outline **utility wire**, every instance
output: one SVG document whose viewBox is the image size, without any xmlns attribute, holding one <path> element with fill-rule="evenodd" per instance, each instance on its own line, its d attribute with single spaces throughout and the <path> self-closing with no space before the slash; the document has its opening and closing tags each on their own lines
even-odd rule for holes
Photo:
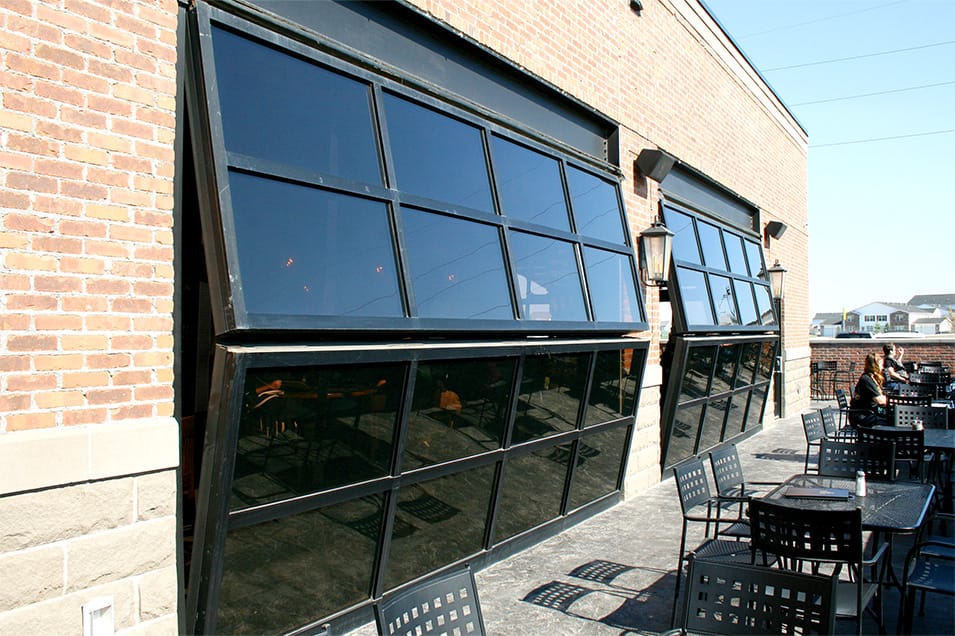
<svg viewBox="0 0 955 636">
<path fill-rule="evenodd" d="M 808 148 L 818 148 L 857 144 L 893 140 L 907 138 L 929 136 L 955 133 L 955 129 L 944 130 L 936 131 L 878 138 L 872 138 L 859 140 L 821 144 L 810 144 Z"/>
<path fill-rule="evenodd" d="M 846 13 L 823 17 L 817 19 L 799 23 L 782 26 L 741 36 L 737 39 L 745 39 L 766 34 L 817 23 L 879 9 L 894 5 L 906 3 L 908 0 L 897 0 L 897 1 L 853 11 Z"/>
<path fill-rule="evenodd" d="M 813 66 L 853 60 L 886 55 L 946 45 L 955 44 L 955 40 L 892 50 L 852 56 L 791 65 L 776 67 L 765 69 L 760 69 L 760 72 L 769 72 Z"/>
<path fill-rule="evenodd" d="M 881 91 L 869 93 L 845 96 L 805 102 L 789 104 L 793 107 L 832 102 L 887 94 L 903 92 L 948 85 L 955 84 L 955 81 L 948 81 L 939 83 Z"/>
</svg>

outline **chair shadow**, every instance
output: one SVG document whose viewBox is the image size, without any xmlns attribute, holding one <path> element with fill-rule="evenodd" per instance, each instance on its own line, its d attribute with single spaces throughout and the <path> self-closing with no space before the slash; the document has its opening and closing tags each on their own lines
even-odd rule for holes
<svg viewBox="0 0 955 636">
<path fill-rule="evenodd" d="M 778 448 L 768 452 L 753 453 L 752 456 L 757 459 L 775 460 L 782 461 L 789 461 L 804 464 L 806 457 L 806 452 L 787 448 Z"/>
</svg>

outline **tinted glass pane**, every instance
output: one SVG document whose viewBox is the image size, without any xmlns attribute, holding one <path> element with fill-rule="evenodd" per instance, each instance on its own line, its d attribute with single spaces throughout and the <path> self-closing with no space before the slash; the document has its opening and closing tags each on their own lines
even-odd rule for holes
<svg viewBox="0 0 955 636">
<path fill-rule="evenodd" d="M 624 229 L 620 205 L 617 194 L 617 185 L 603 180 L 587 172 L 568 166 L 567 171 L 568 184 L 577 233 L 617 243 L 625 243 Z"/>
<path fill-rule="evenodd" d="M 697 453 L 701 453 L 716 446 L 721 440 L 724 421 L 728 404 L 728 398 L 723 398 L 708 402 L 704 415 L 702 429 Z"/>
<path fill-rule="evenodd" d="M 729 403 L 729 410 L 727 414 L 723 438 L 724 442 L 741 433 L 744 422 L 744 418 L 749 396 L 749 393 L 742 393 L 731 396 Z"/>
<path fill-rule="evenodd" d="M 633 415 L 636 404 L 637 391 L 644 364 L 644 352 L 634 352 L 631 348 L 620 351 L 602 351 L 598 353 L 584 425 L 591 425 Z"/>
<path fill-rule="evenodd" d="M 681 403 L 708 395 L 713 366 L 713 359 L 716 349 L 712 345 L 703 347 L 694 347 L 689 350 L 686 365 L 686 371 L 682 381 L 678 402 Z"/>
<path fill-rule="evenodd" d="M 403 466 L 404 470 L 463 457 L 498 448 L 501 444 L 516 361 L 512 359 L 490 358 L 474 360 L 422 362 L 418 367 L 408 428 Z"/>
<path fill-rule="evenodd" d="M 754 285 L 754 288 L 760 320 L 763 325 L 776 325 L 777 323 L 772 300 L 770 287 L 762 285 Z"/>
<path fill-rule="evenodd" d="M 510 459 L 505 466 L 497 515 L 494 541 L 499 542 L 558 517 L 568 468 L 571 448 L 568 443 L 541 450 L 522 457 Z"/>
<path fill-rule="evenodd" d="M 741 276 L 748 276 L 748 271 L 746 261 L 743 250 L 742 238 L 728 232 L 724 231 L 723 235 L 727 256 L 729 261 L 730 271 Z"/>
<path fill-rule="evenodd" d="M 739 307 L 740 321 L 743 325 L 759 325 L 760 323 L 755 304 L 753 293 L 753 287 L 751 283 L 733 278 L 733 285 L 737 302 Z"/>
<path fill-rule="evenodd" d="M 434 318 L 511 319 L 513 314 L 498 230 L 495 227 L 403 207 L 404 234 L 418 316 Z"/>
<path fill-rule="evenodd" d="M 748 385 L 755 381 L 755 374 L 760 354 L 760 343 L 747 343 L 741 345 L 742 349 L 740 363 L 740 368 L 736 382 L 736 387 Z"/>
<path fill-rule="evenodd" d="M 521 232 L 510 232 L 509 239 L 517 277 L 517 283 L 522 305 L 521 310 L 523 318 L 531 320 L 553 320 L 586 321 L 587 317 L 576 256 L 573 245 L 566 242 Z"/>
<path fill-rule="evenodd" d="M 297 167 L 379 185 L 382 181 L 378 150 L 372 119 L 368 86 L 303 60 L 214 27 L 213 39 L 223 131 L 227 150 Z"/>
<path fill-rule="evenodd" d="M 585 437 L 581 441 L 571 489 L 569 508 L 575 509 L 616 490 L 622 462 L 622 456 L 626 439 L 627 426 Z"/>
<path fill-rule="evenodd" d="M 407 192 L 437 200 L 490 212 L 494 211 L 481 131 L 477 128 L 396 96 L 386 93 L 383 100 L 398 189 Z"/>
<path fill-rule="evenodd" d="M 496 136 L 493 137 L 494 165 L 497 177 L 496 181 L 503 214 L 508 217 L 569 231 L 570 227 L 559 164 L 555 159 Z"/>
<path fill-rule="evenodd" d="M 482 550 L 495 468 L 493 464 L 429 481 L 403 487 L 399 490 L 395 522 L 385 583 L 387 589 Z"/>
<path fill-rule="evenodd" d="M 710 394 L 714 395 L 728 391 L 733 387 L 733 383 L 735 376 L 738 358 L 739 349 L 737 345 L 729 344 L 721 344 L 717 350 L 718 352 L 717 363 Z"/>
<path fill-rule="evenodd" d="M 680 461 L 694 455 L 696 441 L 699 430 L 703 407 L 703 402 L 690 406 L 682 406 L 678 407 L 675 414 L 665 462 L 665 466 L 671 466 Z"/>
<path fill-rule="evenodd" d="M 672 248 L 672 257 L 676 260 L 686 261 L 698 265 L 702 264 L 695 231 L 691 217 L 670 208 L 664 207 L 664 216 L 666 225 L 674 234 Z"/>
<path fill-rule="evenodd" d="M 737 313 L 732 285 L 730 279 L 722 276 L 711 275 L 708 276 L 716 310 L 717 324 L 723 326 L 740 324 Z"/>
<path fill-rule="evenodd" d="M 404 376 L 404 364 L 377 364 L 373 367 L 351 366 L 250 369 L 246 377 L 234 473 L 232 508 L 237 509 L 327 489 L 389 474 L 394 431 Z"/>
<path fill-rule="evenodd" d="M 775 341 L 767 341 L 762 344 L 762 349 L 759 367 L 757 373 L 757 381 L 767 381 L 771 379 L 774 368 L 774 358 L 776 354 Z"/>
<path fill-rule="evenodd" d="M 326 616 L 370 597 L 378 533 L 382 525 L 383 501 L 382 496 L 370 496 L 317 510 L 229 532 L 225 541 L 223 570 L 217 617 L 216 633 L 257 635 L 288 632 L 321 616 Z M 302 589 L 309 591 L 309 602 L 303 602 Z"/>
<path fill-rule="evenodd" d="M 749 271 L 749 275 L 754 278 L 758 277 L 763 270 L 762 253 L 760 245 L 754 241 L 744 240 L 746 254 Z"/>
<path fill-rule="evenodd" d="M 715 324 L 711 307 L 709 293 L 703 273 L 678 266 L 678 280 L 680 297 L 682 301 L 687 326 L 706 326 Z"/>
<path fill-rule="evenodd" d="M 238 277 L 249 314 L 400 317 L 403 313 L 387 206 L 377 202 L 231 171 L 230 180 L 239 266 Z"/>
<path fill-rule="evenodd" d="M 643 312 L 637 298 L 636 284 L 630 258 L 622 254 L 588 247 L 583 249 L 588 283 L 596 320 L 602 322 L 643 322 Z"/>
<path fill-rule="evenodd" d="M 583 394 L 584 385 L 588 372 L 589 354 L 529 355 L 525 360 L 514 428 L 511 443 L 516 444 L 570 430 L 575 428 Z"/>
<path fill-rule="evenodd" d="M 751 396 L 749 406 L 746 417 L 746 421 L 744 431 L 750 430 L 758 426 L 762 418 L 763 411 L 764 411 L 768 394 L 768 385 L 753 390 Z"/>
<path fill-rule="evenodd" d="M 698 221 L 697 225 L 704 257 L 704 264 L 709 267 L 726 271 L 727 267 L 720 236 L 720 229 L 708 223 Z"/>
</svg>

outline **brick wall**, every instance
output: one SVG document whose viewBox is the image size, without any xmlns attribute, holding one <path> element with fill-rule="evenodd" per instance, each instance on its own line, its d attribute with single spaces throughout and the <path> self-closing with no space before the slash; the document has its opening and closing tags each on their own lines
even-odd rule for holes
<svg viewBox="0 0 955 636">
<path fill-rule="evenodd" d="M 881 356 L 883 343 L 890 341 L 882 339 L 815 339 L 811 341 L 812 362 L 827 361 L 837 361 L 841 369 L 855 361 L 857 370 L 861 373 L 866 355 L 870 353 L 875 353 Z M 895 344 L 904 348 L 903 362 L 919 362 L 940 361 L 951 368 L 955 368 L 955 338 L 935 338 L 896 340 Z"/>
<path fill-rule="evenodd" d="M 3 267 L 0 276 L 0 432 L 95 423 L 172 414 L 172 325 L 173 265 L 172 226 L 175 117 L 176 1 L 146 0 L 131 2 L 5 0 L 0 8 L 0 257 Z"/>
</svg>

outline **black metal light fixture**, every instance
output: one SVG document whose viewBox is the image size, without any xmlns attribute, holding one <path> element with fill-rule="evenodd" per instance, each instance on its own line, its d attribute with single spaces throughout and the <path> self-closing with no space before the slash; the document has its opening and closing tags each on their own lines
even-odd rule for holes
<svg viewBox="0 0 955 636">
<path fill-rule="evenodd" d="M 784 292 L 784 283 L 787 270 L 781 266 L 778 259 L 777 259 L 772 267 L 769 268 L 767 272 L 773 298 L 776 300 L 782 299 Z"/>
<path fill-rule="evenodd" d="M 667 285 L 672 248 L 673 234 L 664 224 L 658 215 L 650 227 L 640 233 L 639 240 L 641 277 L 645 285 L 661 287 Z"/>
</svg>

